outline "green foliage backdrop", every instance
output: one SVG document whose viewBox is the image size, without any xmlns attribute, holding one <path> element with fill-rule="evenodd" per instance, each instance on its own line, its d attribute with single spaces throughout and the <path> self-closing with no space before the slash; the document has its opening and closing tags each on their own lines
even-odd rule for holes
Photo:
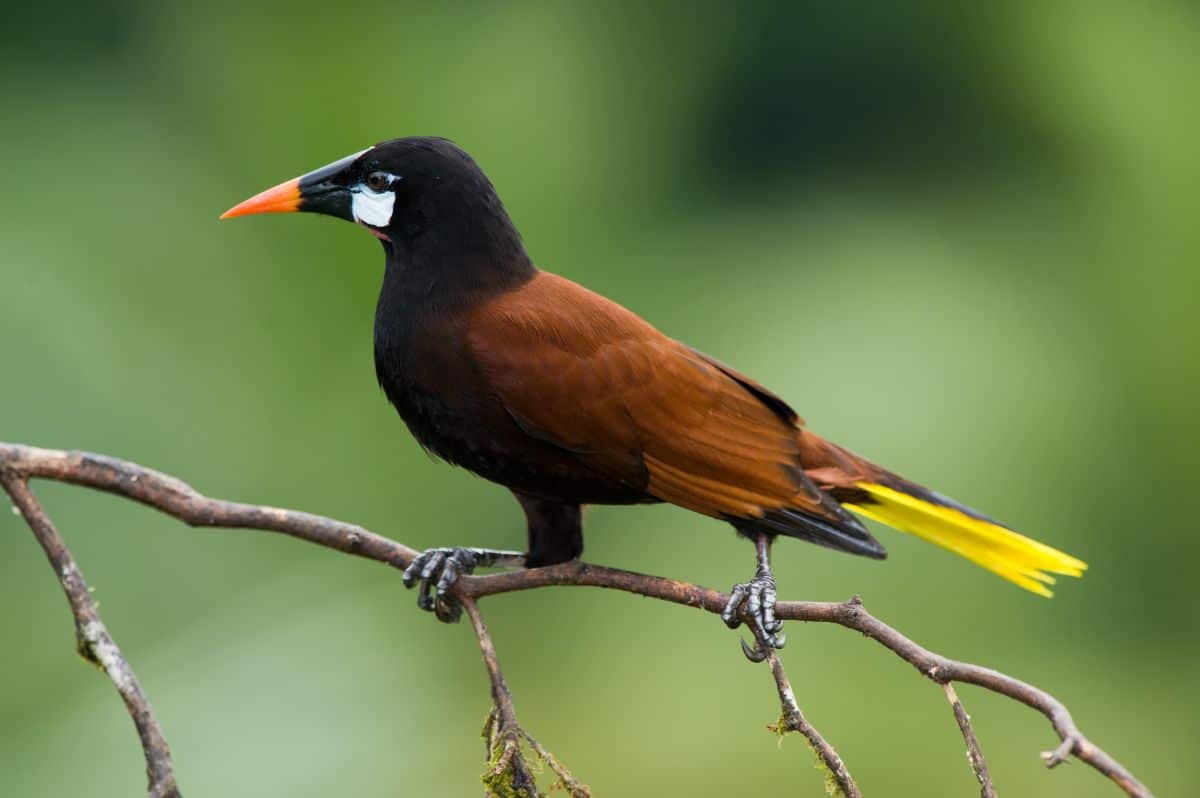
<svg viewBox="0 0 1200 798">
<path fill-rule="evenodd" d="M 538 263 L 615 298 L 674 335 L 756 376 L 791 400 L 816 430 L 1088 560 L 1093 570 L 1046 602 L 911 538 L 883 532 L 892 557 L 882 565 L 787 541 L 776 552 L 782 597 L 838 600 L 857 592 L 883 618 L 945 654 L 985 662 L 1048 687 L 1072 706 L 1082 727 L 1164 796 L 1200 793 L 1195 562 L 1200 325 L 1197 321 L 1200 27 L 1194 4 L 1105 0 L 1053 4 L 853 3 L 797 11 L 792 4 L 552 4 L 210 3 L 54 0 L 8 8 L 1 36 L 0 439 L 114 453 L 178 475 L 214 496 L 291 506 L 359 522 L 412 545 L 521 545 L 520 511 L 505 491 L 427 460 L 374 386 L 370 328 L 383 259 L 375 241 L 352 226 L 307 216 L 216 222 L 219 212 L 255 191 L 387 137 L 427 133 L 455 138 L 489 170 Z M 111 498 L 44 484 L 40 488 L 161 715 L 187 796 L 478 795 L 487 686 L 469 629 L 436 625 L 386 569 L 266 534 L 193 530 Z M 501 597 L 484 605 L 524 723 L 602 796 L 821 793 L 800 739 L 777 743 L 764 728 L 778 713 L 767 671 L 750 666 L 716 618 L 624 595 L 565 589 Z M 109 684 L 74 659 L 68 614 L 57 586 L 19 518 L 0 515 L 0 792 L 7 796 L 135 795 L 143 788 L 137 741 Z M 972 795 L 962 744 L 940 691 L 887 653 L 845 630 L 794 627 L 785 653 L 803 708 L 839 749 L 869 795 Z M 750 571 L 751 549 L 720 524 L 668 507 L 590 510 L 587 558 L 724 588 Z M 1003 794 L 1034 797 L 1116 794 L 1083 766 L 1045 773 L 1035 754 L 1055 741 L 1042 717 L 970 688 L 961 690 Z"/>
</svg>

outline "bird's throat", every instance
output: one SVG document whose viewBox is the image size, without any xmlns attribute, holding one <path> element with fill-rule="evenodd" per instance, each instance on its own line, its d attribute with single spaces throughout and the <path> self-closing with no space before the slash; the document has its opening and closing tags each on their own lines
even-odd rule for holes
<svg viewBox="0 0 1200 798">
<path fill-rule="evenodd" d="M 429 353 L 455 353 L 464 345 L 461 320 L 475 307 L 501 294 L 518 289 L 536 275 L 537 271 L 522 249 L 517 257 L 499 258 L 461 252 L 454 256 L 433 257 L 433 253 L 412 250 L 395 242 L 383 242 L 386 258 L 385 270 L 376 309 L 374 339 L 377 374 L 389 396 L 422 370 L 439 368 L 441 364 L 427 363 Z"/>
</svg>

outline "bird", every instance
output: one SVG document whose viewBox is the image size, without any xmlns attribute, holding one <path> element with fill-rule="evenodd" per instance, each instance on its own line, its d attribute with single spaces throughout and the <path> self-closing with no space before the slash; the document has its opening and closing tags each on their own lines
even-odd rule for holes
<svg viewBox="0 0 1200 798">
<path fill-rule="evenodd" d="M 794 538 L 863 557 L 885 559 L 886 549 L 861 522 L 862 516 L 934 543 L 1033 593 L 1050 597 L 1055 575 L 1082 576 L 1087 564 L 860 456 L 814 433 L 785 400 L 753 378 L 663 333 L 635 313 L 573 281 L 536 267 L 491 181 L 469 153 L 445 138 L 408 137 L 385 141 L 254 195 L 220 215 L 222 219 L 262 213 L 310 212 L 362 225 L 383 245 L 385 265 L 374 321 L 374 360 L 378 383 L 419 444 L 434 456 L 511 490 L 527 519 L 527 538 L 524 552 L 455 546 L 430 548 L 415 558 L 402 577 L 406 587 L 418 586 L 418 606 L 447 622 L 458 620 L 462 609 L 450 591 L 459 576 L 484 566 L 539 568 L 578 559 L 583 551 L 583 506 L 667 503 L 725 522 L 755 545 L 755 575 L 734 585 L 721 617 L 733 629 L 745 620 L 756 641 L 742 650 L 759 662 L 786 641 L 775 609 L 777 589 L 769 554 L 777 538 Z"/>
</svg>

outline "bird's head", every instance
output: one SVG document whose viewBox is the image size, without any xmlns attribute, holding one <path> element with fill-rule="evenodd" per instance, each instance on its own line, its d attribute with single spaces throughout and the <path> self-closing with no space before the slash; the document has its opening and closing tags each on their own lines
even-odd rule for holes
<svg viewBox="0 0 1200 798">
<path fill-rule="evenodd" d="M 379 239 L 412 250 L 417 238 L 429 240 L 430 244 L 453 242 L 466 251 L 513 237 L 519 249 L 519 238 L 486 175 L 467 153 L 447 139 L 415 137 L 387 141 L 270 188 L 225 211 L 221 219 L 253 214 L 287 212 L 314 212 L 362 224 Z"/>
</svg>

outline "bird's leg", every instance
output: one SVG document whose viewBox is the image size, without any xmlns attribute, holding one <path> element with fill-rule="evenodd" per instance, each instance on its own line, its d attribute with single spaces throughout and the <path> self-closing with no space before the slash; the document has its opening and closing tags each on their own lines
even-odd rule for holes
<svg viewBox="0 0 1200 798">
<path fill-rule="evenodd" d="M 411 588 L 419 583 L 418 607 L 424 610 L 433 611 L 440 621 L 449 623 L 459 621 L 462 611 L 461 605 L 448 594 L 460 574 L 471 574 L 476 567 L 524 567 L 525 555 L 519 552 L 478 548 L 448 547 L 427 549 L 416 557 L 404 572 L 402 579 L 406 588 Z"/>
<path fill-rule="evenodd" d="M 786 641 L 782 632 L 783 622 L 775 617 L 776 587 L 769 561 L 772 536 L 755 531 L 751 536 L 755 543 L 757 564 L 756 574 L 752 580 L 734 585 L 731 596 L 722 613 L 722 618 L 729 628 L 737 628 L 741 623 L 741 614 L 743 610 L 751 617 L 751 629 L 756 639 L 754 648 L 741 641 L 744 654 L 752 661 L 759 662 L 766 658 L 768 648 L 782 649 Z"/>
</svg>

